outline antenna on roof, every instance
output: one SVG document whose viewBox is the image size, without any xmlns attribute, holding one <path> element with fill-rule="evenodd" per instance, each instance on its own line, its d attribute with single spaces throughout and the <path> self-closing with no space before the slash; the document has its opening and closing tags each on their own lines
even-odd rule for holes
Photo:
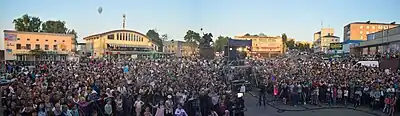
<svg viewBox="0 0 400 116">
<path fill-rule="evenodd" d="M 125 28 L 126 22 L 125 24 L 126 20 L 126 16 L 127 15 L 123 14 L 123 26 L 122 24 L 124 30 Z"/>
</svg>

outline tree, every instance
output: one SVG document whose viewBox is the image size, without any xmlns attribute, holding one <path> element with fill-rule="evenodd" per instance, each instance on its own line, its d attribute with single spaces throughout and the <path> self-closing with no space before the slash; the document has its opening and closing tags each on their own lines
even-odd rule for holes
<svg viewBox="0 0 400 116">
<path fill-rule="evenodd" d="M 42 22 L 39 17 L 34 17 L 30 16 L 27 14 L 23 15 L 22 17 L 14 19 L 13 21 L 15 28 L 15 30 L 19 31 L 34 32 L 38 32 L 40 31 L 40 27 L 42 23 Z"/>
<path fill-rule="evenodd" d="M 192 54 L 194 54 L 195 50 L 195 49 L 201 41 L 201 39 L 200 34 L 191 30 L 188 30 L 186 33 L 185 37 L 184 35 L 184 40 L 190 45 L 192 50 Z"/>
<path fill-rule="evenodd" d="M 200 34 L 191 30 L 188 30 L 186 33 L 185 37 L 184 35 L 184 40 L 187 42 L 196 43 L 197 46 L 201 41 L 201 39 Z"/>
<path fill-rule="evenodd" d="M 168 39 L 168 35 L 167 34 L 163 34 L 161 37 L 161 38 L 163 41 L 167 41 Z"/>
<path fill-rule="evenodd" d="M 77 36 L 78 38 L 77 34 L 73 28 L 72 30 L 68 30 L 67 33 L 68 34 L 73 34 L 74 35 L 73 42 L 75 43 L 73 43 L 75 46 L 75 48 L 78 43 L 77 42 Z M 76 50 L 76 48 L 73 49 Z"/>
<path fill-rule="evenodd" d="M 295 44 L 294 40 L 290 40 L 285 43 L 287 48 L 291 49 L 295 49 L 296 48 L 296 44 Z"/>
<path fill-rule="evenodd" d="M 248 33 L 247 33 L 243 36 L 252 36 Z"/>
<path fill-rule="evenodd" d="M 286 52 L 286 46 L 287 48 L 286 44 L 287 42 L 287 37 L 286 33 L 283 33 L 282 35 L 283 47 L 283 51 Z"/>
<path fill-rule="evenodd" d="M 65 22 L 63 21 L 59 21 L 61 20 L 55 21 L 50 20 L 45 22 L 42 25 L 42 31 L 40 32 L 53 33 L 59 33 L 66 34 L 68 31 L 68 27 L 67 29 Z"/>
<path fill-rule="evenodd" d="M 218 52 L 220 52 L 224 50 L 224 46 L 228 44 L 229 37 L 219 36 L 215 42 L 213 44 L 214 49 Z"/>
<path fill-rule="evenodd" d="M 259 36 L 262 37 L 267 36 L 263 33 L 260 33 Z"/>
<path fill-rule="evenodd" d="M 159 47 L 158 51 L 162 51 L 163 45 L 162 41 L 160 37 L 160 36 L 157 31 L 154 30 L 156 29 L 151 29 L 149 30 L 148 30 L 146 34 L 151 40 L 152 41 L 156 44 L 160 46 Z"/>
</svg>

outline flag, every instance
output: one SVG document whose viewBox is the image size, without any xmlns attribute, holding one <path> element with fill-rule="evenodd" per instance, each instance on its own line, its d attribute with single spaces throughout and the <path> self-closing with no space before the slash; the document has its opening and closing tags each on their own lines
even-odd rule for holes
<svg viewBox="0 0 400 116">
<path fill-rule="evenodd" d="M 5 41 L 16 41 L 17 39 L 16 40 L 17 36 L 18 35 L 12 34 L 6 34 L 4 35 L 5 39 L 4 37 Z"/>
</svg>

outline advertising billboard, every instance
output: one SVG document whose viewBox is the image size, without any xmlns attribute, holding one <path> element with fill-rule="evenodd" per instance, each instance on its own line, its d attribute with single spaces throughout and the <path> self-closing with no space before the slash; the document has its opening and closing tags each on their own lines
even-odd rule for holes
<svg viewBox="0 0 400 116">
<path fill-rule="evenodd" d="M 342 43 L 330 43 L 330 47 L 329 45 L 330 50 L 342 50 L 343 46 Z"/>
</svg>

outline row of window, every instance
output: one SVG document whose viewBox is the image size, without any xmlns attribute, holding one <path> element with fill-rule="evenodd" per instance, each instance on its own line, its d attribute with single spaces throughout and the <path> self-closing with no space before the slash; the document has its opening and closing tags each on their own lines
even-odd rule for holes
<svg viewBox="0 0 400 116">
<path fill-rule="evenodd" d="M 119 33 L 115 34 L 111 34 L 107 36 L 109 37 L 106 37 L 111 40 L 115 39 L 116 38 L 117 40 L 132 41 L 136 41 L 143 42 L 144 38 L 143 40 L 143 37 L 132 33 Z M 116 35 L 116 37 L 113 36 Z"/>
<path fill-rule="evenodd" d="M 390 28 L 386 25 L 387 26 L 378 26 L 378 29 L 386 29 Z M 375 29 L 376 26 L 372 26 L 371 25 L 372 29 Z M 360 29 L 363 29 L 365 27 L 361 26 L 360 25 Z M 366 26 L 366 29 L 369 29 L 370 27 L 370 26 Z"/>
<path fill-rule="evenodd" d="M 28 41 L 30 41 L 30 38 L 25 39 Z M 17 38 L 17 40 L 20 40 L 20 38 Z M 36 41 L 39 41 L 39 39 L 36 39 Z M 54 42 L 57 42 L 57 40 L 54 40 Z M 62 40 L 62 42 L 65 42 L 65 40 Z M 48 42 L 47 38 L 45 41 Z"/>
<path fill-rule="evenodd" d="M 22 49 L 24 49 L 31 50 L 32 48 L 31 44 L 27 44 L 24 46 L 23 46 L 20 44 L 16 44 L 16 48 L 17 50 Z M 33 49 L 41 49 L 40 44 L 35 44 L 35 48 Z M 53 45 L 53 50 L 58 50 L 58 45 Z M 49 50 L 49 45 L 45 45 L 44 48 L 44 50 Z M 65 49 L 62 49 L 62 51 L 65 51 Z"/>
</svg>

